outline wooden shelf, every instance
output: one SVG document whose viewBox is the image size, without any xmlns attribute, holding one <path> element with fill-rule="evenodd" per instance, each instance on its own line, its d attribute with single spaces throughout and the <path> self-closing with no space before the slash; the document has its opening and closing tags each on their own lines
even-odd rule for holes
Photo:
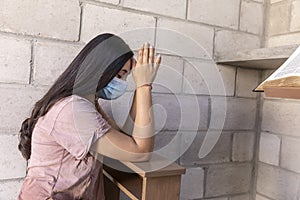
<svg viewBox="0 0 300 200">
<path fill-rule="evenodd" d="M 249 68 L 260 69 L 276 69 L 284 63 L 292 54 L 297 48 L 300 45 L 288 45 L 290 46 L 285 46 L 266 48 L 255 49 L 249 50 L 230 52 L 226 52 L 220 53 L 216 56 L 216 60 L 217 64 L 223 64 L 236 66 Z"/>
<path fill-rule="evenodd" d="M 175 200 L 179 200 L 180 196 L 181 175 L 185 173 L 186 169 L 179 165 L 156 153 L 152 153 L 152 156 L 150 160 L 145 162 L 128 162 L 115 160 L 108 157 L 104 157 L 105 162 L 104 162 L 103 166 L 105 193 L 106 198 L 112 200 L 119 200 L 119 195 L 121 189 L 131 200 L 150 200 L 154 199 Z"/>
<path fill-rule="evenodd" d="M 106 157 L 105 158 L 105 163 L 109 164 L 110 166 L 114 166 L 117 168 L 123 167 L 123 170 L 129 170 L 137 174 L 142 177 L 158 177 L 165 176 L 180 175 L 184 174 L 186 170 L 185 167 L 183 167 L 174 162 L 170 161 L 166 158 L 158 154 L 152 152 L 152 156 L 150 160 L 145 162 L 134 162 L 120 161 Z M 160 169 L 156 169 L 156 166 L 166 166 Z"/>
</svg>

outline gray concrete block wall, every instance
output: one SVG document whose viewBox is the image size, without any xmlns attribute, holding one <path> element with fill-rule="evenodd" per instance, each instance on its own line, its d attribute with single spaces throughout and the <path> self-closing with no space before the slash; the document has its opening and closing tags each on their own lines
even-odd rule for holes
<svg viewBox="0 0 300 200">
<path fill-rule="evenodd" d="M 300 198 L 300 157 L 299 150 L 300 142 L 299 123 L 300 101 L 298 100 L 271 98 L 266 98 L 263 94 L 262 99 L 262 120 L 259 147 L 259 152 L 257 178 L 257 189 L 256 187 L 257 194 L 256 199 L 272 199 L 279 200 L 283 199 L 287 200 L 298 199 Z"/>
<path fill-rule="evenodd" d="M 38 88 L 34 86 L 30 85 L 26 85 L 15 83 L 14 84 L 10 83 L 0 83 L 1 101 L 1 108 L 0 117 L 2 122 L 0 129 L 0 148 L 2 155 L 0 166 L 0 178 L 1 176 L 0 185 L 0 199 L 16 199 L 16 195 L 18 192 L 21 186 L 23 178 L 25 175 L 27 163 L 23 158 L 17 148 L 18 142 L 18 133 L 21 124 L 25 117 L 29 115 L 30 109 L 38 99 L 42 97 L 42 95 L 45 91 L 44 88 Z"/>
<path fill-rule="evenodd" d="M 76 41 L 78 40 L 78 35 L 80 23 L 80 7 L 78 1 L 67 0 L 61 1 L 58 0 L 42 2 L 20 1 L 15 1 L 3 0 L 1 3 L 3 11 L 1 13 L 0 31 L 7 32 L 18 34 L 29 35 L 34 37 L 36 36 L 59 39 L 61 40 Z M 64 12 L 64 8 L 68 8 L 68 12 Z M 59 6 L 57 9 L 57 4 Z"/>
<path fill-rule="evenodd" d="M 272 47 L 275 46 L 279 46 L 296 44 L 300 44 L 300 27 L 299 23 L 300 17 L 300 2 L 297 0 L 267 0 L 267 9 L 266 32 L 266 46 Z"/>
<path fill-rule="evenodd" d="M 15 199 L 25 174 L 26 163 L 17 150 L 17 136 L 21 123 L 28 115 L 35 102 L 40 98 L 86 43 L 100 33 L 109 32 L 124 35 L 124 39 L 136 50 L 145 41 L 155 44 L 157 48 L 166 45 L 167 36 L 160 28 L 170 29 L 191 38 L 203 47 L 203 52 L 184 54 L 182 58 L 164 50 L 157 50 L 164 55 L 160 73 L 156 79 L 157 84 L 153 89 L 154 111 L 156 115 L 156 130 L 160 131 L 155 148 L 159 149 L 168 144 L 177 135 L 178 125 L 182 124 L 180 137 L 188 139 L 196 133 L 196 139 L 186 151 L 180 150 L 181 157 L 176 161 L 188 169 L 182 180 L 181 199 L 247 200 L 251 198 L 253 189 L 254 163 L 257 122 L 257 105 L 258 97 L 251 92 L 252 87 L 256 85 L 261 72 L 231 66 L 221 65 L 215 66 L 224 84 L 225 94 L 219 92 L 209 93 L 204 79 L 195 75 L 195 66 L 204 70 L 209 68 L 207 61 L 218 53 L 224 51 L 258 48 L 261 47 L 262 35 L 264 2 L 260 0 L 236 0 L 216 1 L 170 0 L 153 2 L 132 0 L 79 0 L 45 1 L 41 3 L 18 0 L 13 1 L 2 0 L 3 11 L 0 15 L 0 33 L 1 55 L 5 59 L 0 59 L 0 89 L 1 95 L 0 114 L 2 122 L 0 126 L 2 152 L 5 156 L 0 165 L 0 198 Z M 211 120 L 211 105 L 217 105 L 222 99 L 222 95 L 226 96 L 225 100 L 228 106 L 224 129 L 218 143 L 207 157 L 200 159 L 196 157 L 207 130 L 216 127 L 215 121 Z M 130 95 L 134 87 L 132 78 L 130 75 L 128 90 L 124 96 L 114 102 L 114 116 L 120 125 L 126 116 L 124 112 L 118 112 L 118 109 L 128 109 Z M 193 94 L 187 86 L 187 81 L 193 83 L 200 112 L 200 117 L 195 126 L 194 107 L 190 106 L 193 101 Z M 298 170 L 298 166 L 292 166 L 290 159 L 283 161 L 287 167 Z M 193 63 L 187 63 L 186 57 L 193 57 Z M 180 140 L 179 147 L 188 141 Z M 259 13 L 252 19 L 253 13 Z M 177 47 L 175 43 L 169 47 Z M 216 77 L 208 77 L 214 81 Z M 102 101 L 103 105 L 109 102 Z"/>
<path fill-rule="evenodd" d="M 256 200 L 278 200 L 299 199 L 300 195 L 300 183 L 299 185 L 300 178 L 298 169 L 299 165 L 299 157 L 298 150 L 300 142 L 299 137 L 299 126 L 298 122 L 300 105 L 300 101 L 298 100 L 274 98 L 268 98 L 262 93 L 260 101 L 260 108 L 261 112 L 259 121 L 261 122 L 257 148 L 258 153 L 257 164 L 257 171 L 256 194 L 255 196 Z M 264 70 L 262 73 L 262 80 L 264 80 L 275 70 Z"/>
</svg>

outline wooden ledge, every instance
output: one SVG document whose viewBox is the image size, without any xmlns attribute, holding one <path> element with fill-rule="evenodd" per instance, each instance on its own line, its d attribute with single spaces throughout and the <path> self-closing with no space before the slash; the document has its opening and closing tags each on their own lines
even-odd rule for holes
<svg viewBox="0 0 300 200">
<path fill-rule="evenodd" d="M 157 154 L 153 153 L 150 161 L 144 162 L 129 162 L 119 161 L 109 158 L 105 157 L 104 160 L 103 170 L 105 183 L 105 195 L 108 199 L 113 200 L 119 200 L 119 191 L 121 190 L 129 197 L 134 200 L 152 200 L 156 199 L 175 200 L 179 200 L 180 194 L 181 175 L 185 173 L 185 168 Z M 158 166 L 166 166 L 160 169 L 156 169 Z"/>
<path fill-rule="evenodd" d="M 136 173 L 143 177 L 158 177 L 163 176 L 180 175 L 185 173 L 185 168 L 175 163 L 168 160 L 168 159 L 161 156 L 157 154 L 153 154 L 151 160 L 146 162 L 121 162 Z M 166 167 L 157 170 L 154 168 L 157 166 L 164 166 Z"/>
<path fill-rule="evenodd" d="M 260 69 L 276 69 L 282 65 L 292 54 L 297 48 L 300 45 L 289 45 L 287 46 L 283 46 L 267 48 L 262 48 L 250 50 L 237 51 L 231 52 L 224 52 L 220 53 L 216 56 L 216 60 L 217 64 L 223 64 L 236 66 L 249 68 Z"/>
<path fill-rule="evenodd" d="M 110 166 L 117 166 L 116 169 L 124 169 L 124 171 L 130 171 L 137 174 L 142 177 L 157 177 L 166 176 L 179 175 L 184 174 L 186 169 L 176 163 L 175 163 L 160 155 L 153 153 L 151 158 L 149 161 L 143 162 L 136 162 L 118 161 L 113 159 L 107 158 L 105 158 L 105 162 L 103 163 L 107 163 Z M 161 166 L 166 166 L 162 168 L 161 167 Z"/>
</svg>

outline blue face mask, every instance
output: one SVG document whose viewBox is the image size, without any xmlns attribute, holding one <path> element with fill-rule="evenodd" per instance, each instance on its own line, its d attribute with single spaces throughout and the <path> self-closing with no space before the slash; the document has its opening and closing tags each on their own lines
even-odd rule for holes
<svg viewBox="0 0 300 200">
<path fill-rule="evenodd" d="M 110 100 L 115 99 L 123 95 L 125 92 L 128 84 L 127 81 L 125 81 L 116 77 L 115 77 L 107 84 L 108 85 L 97 92 L 97 97 L 104 99 Z"/>
</svg>

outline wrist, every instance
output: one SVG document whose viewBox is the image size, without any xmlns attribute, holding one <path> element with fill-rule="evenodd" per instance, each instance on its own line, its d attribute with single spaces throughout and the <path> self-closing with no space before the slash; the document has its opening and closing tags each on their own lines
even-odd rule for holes
<svg viewBox="0 0 300 200">
<path fill-rule="evenodd" d="M 151 90 L 152 90 L 152 84 L 143 84 L 143 85 L 136 87 L 136 89 L 143 88 L 147 88 Z"/>
</svg>

